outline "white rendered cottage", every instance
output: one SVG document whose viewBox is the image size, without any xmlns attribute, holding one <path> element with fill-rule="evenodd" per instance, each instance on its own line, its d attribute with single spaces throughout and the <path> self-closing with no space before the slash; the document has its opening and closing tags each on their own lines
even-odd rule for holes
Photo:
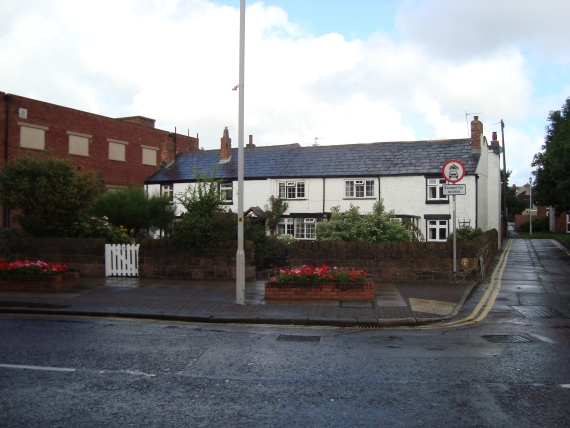
<svg viewBox="0 0 570 428">
<path fill-rule="evenodd" d="M 382 198 L 387 211 L 394 211 L 395 217 L 416 224 L 428 241 L 445 241 L 452 228 L 452 205 L 449 197 L 443 195 L 442 186 L 445 182 L 441 173 L 443 164 L 452 158 L 460 161 L 466 166 L 466 174 L 459 184 L 466 184 L 466 195 L 456 196 L 457 226 L 465 224 L 485 230 L 500 229 L 500 203 L 501 197 L 500 148 L 495 132 L 490 146 L 483 134 L 483 125 L 476 115 L 471 124 L 471 138 L 429 141 L 395 142 L 302 147 L 297 144 L 257 147 L 251 141 L 244 147 L 244 207 L 265 207 L 271 194 L 287 200 L 288 209 L 278 228 L 278 233 L 291 235 L 298 239 L 315 239 L 315 224 L 330 217 L 331 207 L 338 206 L 343 211 L 354 205 L 359 207 L 361 213 L 370 212 L 375 202 Z M 223 180 L 222 189 L 225 201 L 233 211 L 237 212 L 238 149 L 231 147 L 231 140 L 225 128 L 220 150 L 199 151 L 179 154 L 174 161 L 146 180 L 145 185 L 149 193 L 174 194 L 184 193 L 188 185 L 197 180 L 192 171 L 196 168 L 210 177 L 215 169 L 217 178 Z M 177 206 L 179 214 L 184 208 Z"/>
</svg>

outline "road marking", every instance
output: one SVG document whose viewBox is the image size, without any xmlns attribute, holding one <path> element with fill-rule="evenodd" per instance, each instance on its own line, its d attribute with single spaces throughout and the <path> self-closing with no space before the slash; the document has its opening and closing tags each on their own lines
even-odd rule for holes
<svg viewBox="0 0 570 428">
<path fill-rule="evenodd" d="M 32 370 L 54 371 L 65 372 L 73 372 L 77 369 L 71 368 L 50 367 L 36 366 L 22 365 L 4 364 L 0 364 L 0 367 L 7 368 L 23 369 Z"/>
<path fill-rule="evenodd" d="M 479 322 L 485 318 L 493 306 L 496 298 L 500 290 L 502 275 L 507 263 L 508 258 L 512 245 L 512 240 L 509 241 L 505 250 L 501 255 L 499 261 L 492 274 L 489 286 L 471 314 L 464 319 L 437 325 L 430 326 L 432 325 L 419 326 L 420 329 L 432 329 L 441 328 L 460 327 Z"/>
<path fill-rule="evenodd" d="M 554 245 L 562 250 L 568 255 L 570 256 L 570 253 L 565 247 L 555 240 L 551 239 L 550 242 L 554 244 Z"/>
<path fill-rule="evenodd" d="M 560 384 L 560 387 L 565 388 L 570 388 L 570 384 Z"/>
</svg>

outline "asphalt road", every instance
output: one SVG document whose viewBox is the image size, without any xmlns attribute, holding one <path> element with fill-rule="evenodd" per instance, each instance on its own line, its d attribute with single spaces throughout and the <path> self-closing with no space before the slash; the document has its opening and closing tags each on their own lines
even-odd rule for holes
<svg viewBox="0 0 570 428">
<path fill-rule="evenodd" d="M 501 276 L 502 284 L 488 313 L 480 321 L 443 327 L 386 329 L 303 328 L 298 327 L 221 325 L 107 319 L 12 315 L 0 316 L 0 425 L 6 427 L 121 427 L 125 426 L 188 427 L 337 427 L 570 427 L 570 294 L 566 294 L 570 256 L 558 249 L 533 243 L 533 260 L 518 259 L 516 245 Z M 491 285 L 483 283 L 473 292 L 457 319 L 469 316 Z"/>
</svg>

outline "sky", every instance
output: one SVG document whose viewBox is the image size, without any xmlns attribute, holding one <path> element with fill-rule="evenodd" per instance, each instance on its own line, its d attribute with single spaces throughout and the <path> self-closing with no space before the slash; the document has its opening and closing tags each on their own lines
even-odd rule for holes
<svg viewBox="0 0 570 428">
<path fill-rule="evenodd" d="M 503 119 L 507 169 L 512 170 L 510 184 L 525 185 L 531 176 L 533 155 L 541 150 L 550 111 L 559 110 L 570 95 L 570 55 L 568 51 L 570 2 L 566 0 L 267 0 L 263 2 L 248 0 L 246 10 L 246 23 L 244 88 L 245 143 L 250 133 L 257 146 L 298 143 L 303 146 L 443 139 L 468 137 L 470 122 L 476 114 L 484 124 L 484 134 L 490 142 L 493 130 L 500 134 Z M 157 128 L 200 137 L 200 146 L 207 150 L 219 148 L 224 126 L 229 128 L 233 147 L 238 147 L 238 93 L 231 89 L 239 83 L 239 0 L 0 0 L 0 91 L 111 117 L 143 116 L 155 119 Z"/>
</svg>

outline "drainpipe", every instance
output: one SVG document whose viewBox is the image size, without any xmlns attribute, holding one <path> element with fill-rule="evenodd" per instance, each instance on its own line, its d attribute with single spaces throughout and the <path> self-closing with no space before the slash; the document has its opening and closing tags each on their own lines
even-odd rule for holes
<svg viewBox="0 0 570 428">
<path fill-rule="evenodd" d="M 325 189 L 325 178 L 323 178 L 323 193 L 322 191 L 323 199 L 322 207 L 323 219 L 325 215 L 325 202 L 326 198 Z"/>
<path fill-rule="evenodd" d="M 11 94 L 6 93 L 4 96 L 6 110 L 5 115 L 6 119 L 5 128 L 5 145 L 4 149 L 5 149 L 4 157 L 5 157 L 4 161 L 5 165 L 8 161 L 8 157 L 9 153 L 8 154 L 9 130 L 9 105 L 11 98 Z M 4 220 L 3 224 L 4 228 L 8 228 L 10 225 L 9 216 L 10 218 L 10 210 L 5 206 L 3 207 L 4 215 Z"/>
<path fill-rule="evenodd" d="M 478 226 L 478 186 L 479 180 L 478 182 L 479 177 L 476 173 L 475 178 L 475 230 Z"/>
</svg>

